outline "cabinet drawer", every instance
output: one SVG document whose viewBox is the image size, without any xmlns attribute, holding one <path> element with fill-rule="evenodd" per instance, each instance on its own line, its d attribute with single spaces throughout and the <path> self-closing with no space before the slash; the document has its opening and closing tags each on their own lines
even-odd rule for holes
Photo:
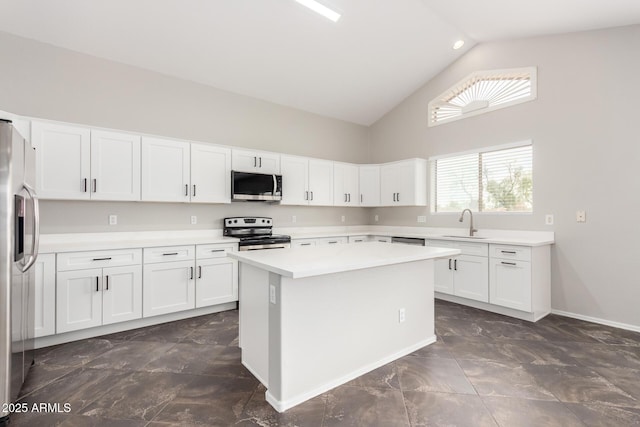
<svg viewBox="0 0 640 427">
<path fill-rule="evenodd" d="M 492 258 L 509 259 L 525 261 L 531 261 L 531 247 L 517 246 L 504 245 L 490 244 L 490 255 Z"/>
<path fill-rule="evenodd" d="M 210 244 L 206 245 L 196 245 L 196 258 L 198 259 L 221 258 L 226 257 L 227 252 L 233 252 L 237 250 L 237 244 Z"/>
<path fill-rule="evenodd" d="M 453 248 L 461 250 L 461 255 L 488 256 L 489 251 L 488 248 L 488 244 L 484 243 L 467 242 L 438 240 L 428 240 L 428 246 L 440 247 Z"/>
<path fill-rule="evenodd" d="M 195 260 L 195 245 L 190 245 L 188 246 L 176 246 L 162 247 L 144 248 L 144 264 L 155 263 L 174 261 Z"/>
<path fill-rule="evenodd" d="M 296 239 L 291 242 L 292 247 L 307 247 L 316 246 L 316 239 Z"/>
<path fill-rule="evenodd" d="M 324 245 L 343 244 L 348 243 L 348 239 L 345 235 L 340 237 L 336 237 L 324 238 L 317 239 L 317 245 Z"/>
<path fill-rule="evenodd" d="M 124 249 L 122 250 L 94 251 L 61 253 L 57 254 L 57 271 L 66 271 L 108 267 L 134 265 L 141 264 L 142 256 L 142 249 Z"/>
</svg>

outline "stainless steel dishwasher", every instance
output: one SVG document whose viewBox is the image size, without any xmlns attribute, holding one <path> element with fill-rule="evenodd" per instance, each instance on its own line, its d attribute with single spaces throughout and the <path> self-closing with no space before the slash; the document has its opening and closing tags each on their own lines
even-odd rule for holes
<svg viewBox="0 0 640 427">
<path fill-rule="evenodd" d="M 391 243 L 405 244 L 408 245 L 425 246 L 426 244 L 426 239 L 424 238 L 420 238 L 400 237 L 392 237 L 391 239 Z"/>
</svg>

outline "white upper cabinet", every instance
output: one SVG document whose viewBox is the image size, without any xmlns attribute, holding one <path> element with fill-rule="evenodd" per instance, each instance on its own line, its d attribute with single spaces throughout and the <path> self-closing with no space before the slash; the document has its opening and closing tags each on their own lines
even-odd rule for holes
<svg viewBox="0 0 640 427">
<path fill-rule="evenodd" d="M 231 150 L 227 148 L 204 144 L 199 144 L 191 143 L 191 202 L 204 203 L 231 203 L 230 193 Z"/>
<path fill-rule="evenodd" d="M 91 130 L 91 180 L 90 184 L 91 194 L 91 199 L 98 200 L 140 200 L 140 137 L 136 135 L 93 130 Z"/>
<path fill-rule="evenodd" d="M 359 198 L 360 206 L 371 207 L 380 206 L 380 165 L 359 165 L 359 186 L 360 194 Z"/>
<path fill-rule="evenodd" d="M 308 179 L 308 159 L 303 157 L 289 156 L 281 155 L 281 162 L 282 186 L 282 196 L 281 205 L 308 205 L 308 190 L 309 186 Z"/>
<path fill-rule="evenodd" d="M 90 129 L 86 128 L 43 122 L 33 121 L 32 126 L 32 143 L 36 149 L 36 186 L 39 196 L 44 199 L 90 199 Z"/>
<path fill-rule="evenodd" d="M 160 139 L 149 137 L 142 137 L 142 201 L 188 202 L 190 198 L 190 144 L 186 142 Z"/>
<path fill-rule="evenodd" d="M 427 184 L 426 180 L 427 170 L 427 161 L 423 159 L 411 159 L 402 161 L 385 164 L 380 166 L 381 206 L 426 206 L 427 202 Z"/>
<path fill-rule="evenodd" d="M 33 143 L 36 148 L 36 184 L 40 197 L 45 199 L 104 200 L 140 200 L 140 137 L 136 135 L 103 131 L 54 123 L 32 122 Z"/>
<path fill-rule="evenodd" d="M 333 162 L 324 160 L 320 160 L 294 156 L 287 156 L 283 155 L 281 158 L 281 166 L 283 193 L 281 204 L 288 205 L 316 205 L 329 206 L 333 205 Z"/>
<path fill-rule="evenodd" d="M 232 170 L 236 171 L 261 173 L 268 174 L 280 174 L 281 170 L 280 163 L 280 155 L 276 153 L 248 150 L 232 149 Z"/>
<path fill-rule="evenodd" d="M 333 198 L 335 206 L 360 206 L 359 181 L 359 170 L 357 165 L 351 164 L 334 162 L 334 194 Z"/>
</svg>

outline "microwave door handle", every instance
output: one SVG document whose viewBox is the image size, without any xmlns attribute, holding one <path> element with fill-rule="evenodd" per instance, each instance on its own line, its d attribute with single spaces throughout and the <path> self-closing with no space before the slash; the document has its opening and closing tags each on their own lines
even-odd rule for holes
<svg viewBox="0 0 640 427">
<path fill-rule="evenodd" d="M 36 193 L 34 189 L 27 184 L 25 183 L 22 185 L 32 200 L 33 204 L 33 219 L 32 242 L 32 253 L 30 256 L 28 261 L 21 268 L 22 272 L 26 272 L 28 270 L 34 265 L 36 261 L 38 256 L 39 242 L 40 232 L 39 209 L 39 200 Z"/>
<path fill-rule="evenodd" d="M 275 174 L 273 176 L 272 174 L 273 182 L 273 190 L 272 195 L 275 196 L 277 191 L 277 178 Z"/>
</svg>

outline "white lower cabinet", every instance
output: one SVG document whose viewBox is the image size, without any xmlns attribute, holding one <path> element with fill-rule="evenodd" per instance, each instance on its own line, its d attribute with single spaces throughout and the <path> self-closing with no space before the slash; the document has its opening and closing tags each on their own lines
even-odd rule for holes
<svg viewBox="0 0 640 427">
<path fill-rule="evenodd" d="M 195 308 L 195 276 L 194 259 L 186 261 L 171 261 L 144 265 L 144 281 L 143 316 L 147 317 L 181 311 Z"/>
<path fill-rule="evenodd" d="M 490 272 L 490 303 L 527 312 L 532 311 L 532 280 L 531 257 L 529 248 L 510 246 L 491 245 Z"/>
<path fill-rule="evenodd" d="M 55 254 L 39 254 L 35 266 L 35 305 L 34 310 L 35 314 L 34 333 L 34 337 L 41 337 L 56 334 L 56 309 L 55 305 L 56 301 L 56 273 Z"/>
<path fill-rule="evenodd" d="M 213 245 L 198 245 L 196 251 L 197 255 L 196 266 L 197 271 L 196 275 L 195 304 L 197 308 L 236 301 L 238 300 L 238 261 L 227 257 L 226 252 L 235 251 L 235 245 Z"/>
<path fill-rule="evenodd" d="M 438 241 L 430 240 L 428 245 L 433 246 L 460 249 L 463 254 L 447 259 L 436 259 L 435 264 L 434 289 L 438 292 L 483 302 L 489 302 L 488 273 L 488 245 L 479 243 L 469 243 L 446 241 Z"/>
<path fill-rule="evenodd" d="M 142 280 L 140 260 L 140 248 L 130 250 L 102 251 L 58 254 L 57 265 L 56 308 L 56 332 L 61 333 L 129 320 L 142 318 Z"/>
</svg>

